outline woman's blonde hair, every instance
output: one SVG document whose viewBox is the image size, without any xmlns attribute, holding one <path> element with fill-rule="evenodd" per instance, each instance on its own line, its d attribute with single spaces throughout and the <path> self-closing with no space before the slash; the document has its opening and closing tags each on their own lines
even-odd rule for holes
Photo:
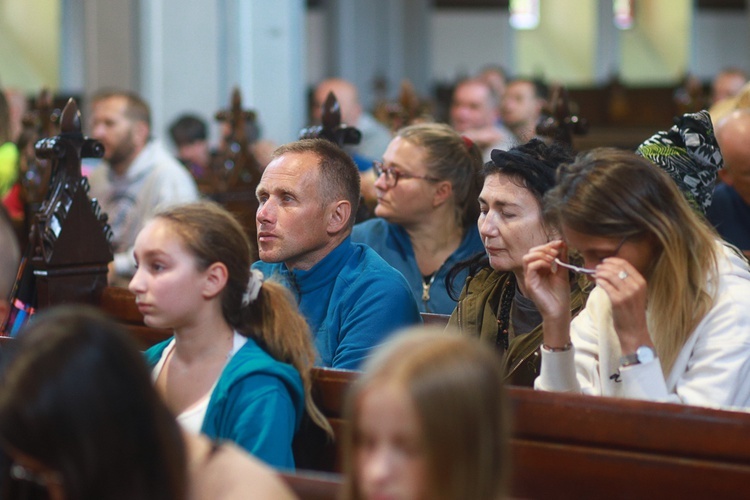
<svg viewBox="0 0 750 500">
<path fill-rule="evenodd" d="M 346 428 L 344 439 L 345 472 L 344 499 L 351 500 L 363 498 L 356 475 L 356 455 L 360 439 L 358 427 L 360 402 L 364 394 L 372 387 L 395 383 L 406 391 L 414 407 L 421 428 L 427 472 L 425 490 L 429 498 L 439 500 L 457 500 L 461 499 L 496 500 L 502 497 L 509 472 L 507 456 L 508 414 L 504 399 L 501 370 L 495 354 L 476 339 L 458 335 L 446 335 L 440 330 L 417 327 L 398 334 L 375 352 L 365 365 L 363 374 L 352 387 L 347 397 L 345 418 L 351 424 Z"/>
<path fill-rule="evenodd" d="M 256 340 L 274 359 L 294 366 L 301 375 L 305 391 L 305 405 L 310 418 L 330 435 L 332 431 L 330 425 L 314 403 L 311 394 L 311 372 L 315 359 L 315 352 L 308 324 L 299 311 L 296 302 L 289 291 L 281 284 L 267 280 L 263 282 L 256 300 L 243 306 L 243 299 L 251 274 L 251 249 L 249 240 L 242 227 L 232 214 L 214 202 L 201 201 L 172 207 L 157 213 L 154 218 L 164 220 L 180 238 L 187 249 L 196 259 L 199 270 L 206 270 L 212 263 L 220 262 L 226 266 L 228 271 L 227 283 L 220 297 L 223 315 L 228 324 L 242 334 Z"/>
<path fill-rule="evenodd" d="M 650 238 L 656 246 L 656 260 L 652 264 L 646 277 L 648 284 L 648 326 L 665 375 L 669 373 L 677 355 L 694 329 L 712 307 L 715 299 L 709 283 L 716 283 L 718 276 L 718 247 L 716 234 L 690 207 L 671 178 L 644 158 L 623 150 L 601 148 L 579 155 L 572 164 L 562 166 L 558 173 L 558 184 L 545 198 L 546 212 L 577 232 L 593 236 L 634 240 Z"/>
<path fill-rule="evenodd" d="M 426 158 L 425 165 L 427 169 L 428 175 L 451 182 L 456 210 L 456 219 L 463 228 L 475 226 L 479 212 L 477 200 L 482 187 L 482 179 L 479 172 L 482 167 L 482 158 L 481 153 L 477 146 L 460 135 L 448 125 L 436 123 L 425 123 L 408 126 L 399 130 L 395 135 L 413 144 L 419 146 L 424 150 Z"/>
</svg>

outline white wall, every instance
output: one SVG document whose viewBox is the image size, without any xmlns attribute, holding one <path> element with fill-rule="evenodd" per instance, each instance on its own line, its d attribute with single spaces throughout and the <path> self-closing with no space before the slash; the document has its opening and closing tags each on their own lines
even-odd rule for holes
<svg viewBox="0 0 750 500">
<path fill-rule="evenodd" d="M 513 57 L 513 38 L 507 11 L 498 8 L 490 10 L 478 9 L 446 9 L 433 11 L 431 18 L 432 42 L 431 46 L 432 62 L 431 77 L 434 82 L 452 82 L 461 77 L 475 73 L 487 64 L 499 64 L 512 72 L 515 65 Z"/>
<path fill-rule="evenodd" d="M 232 88 L 237 87 L 241 90 L 243 108 L 256 110 L 263 137 L 281 143 L 296 139 L 300 127 L 304 125 L 304 61 L 302 52 L 304 37 L 304 9 L 303 0 L 173 0 L 141 0 L 141 42 L 142 74 L 140 90 L 152 106 L 154 132 L 169 145 L 168 126 L 181 113 L 191 111 L 203 116 L 211 126 L 213 142 L 218 140 L 219 126 L 214 120 L 215 111 L 229 107 Z"/>
<path fill-rule="evenodd" d="M 218 3 L 202 0 L 141 0 L 141 77 L 140 88 L 133 89 L 140 91 L 150 104 L 152 111 L 153 134 L 161 139 L 168 147 L 172 147 L 167 128 L 177 116 L 186 112 L 194 113 L 204 118 L 210 126 L 212 139 L 217 139 L 218 130 L 212 116 L 219 107 L 227 107 L 229 100 L 228 91 L 220 86 L 220 44 L 219 21 L 220 11 Z M 179 10 L 180 16 L 174 15 Z"/>
<path fill-rule="evenodd" d="M 746 16 L 739 15 L 735 12 L 711 11 L 701 11 L 694 19 L 690 64 L 693 74 L 706 81 L 726 66 L 739 66 L 750 73 L 750 14 Z"/>
<path fill-rule="evenodd" d="M 305 43 L 306 65 L 306 76 L 305 81 L 308 86 L 313 86 L 327 77 L 327 69 L 330 63 L 330 58 L 325 48 L 327 44 L 325 11 L 322 8 L 308 10 L 305 21 L 306 35 Z"/>
<path fill-rule="evenodd" d="M 492 62 L 501 64 L 513 73 L 517 67 L 514 57 L 514 34 L 509 25 L 508 15 L 499 9 L 438 9 L 432 13 L 432 78 L 436 81 L 452 81 L 459 77 L 475 72 L 485 64 Z M 701 78 L 708 79 L 725 66 L 736 65 L 750 71 L 750 13 L 744 16 L 735 11 L 698 10 L 693 17 L 693 40 L 687 69 Z M 608 75 L 610 71 L 596 72 L 599 76 Z"/>
</svg>

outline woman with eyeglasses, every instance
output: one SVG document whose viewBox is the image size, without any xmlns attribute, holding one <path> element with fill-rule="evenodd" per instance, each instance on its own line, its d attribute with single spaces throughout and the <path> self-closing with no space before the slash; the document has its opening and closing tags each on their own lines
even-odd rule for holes
<svg viewBox="0 0 750 500">
<path fill-rule="evenodd" d="M 493 346 L 497 352 L 503 355 L 503 374 L 510 385 L 531 386 L 539 373 L 540 361 L 539 349 L 542 342 L 541 316 L 525 290 L 523 256 L 533 247 L 559 238 L 559 229 L 555 223 L 544 219 L 542 211 L 542 198 L 554 186 L 555 172 L 559 165 L 573 160 L 573 154 L 561 145 L 548 145 L 537 139 L 506 151 L 492 150 L 491 161 L 485 164 L 482 170 L 484 185 L 478 198 L 480 210 L 477 226 L 484 243 L 484 253 L 461 264 L 451 271 L 451 279 L 467 268 L 469 274 L 448 324 L 464 334 L 477 337 Z M 567 284 L 571 314 L 576 314 L 585 304 L 588 286 L 585 278 L 573 279 Z"/>
<path fill-rule="evenodd" d="M 375 209 L 376 218 L 354 226 L 351 240 L 369 245 L 392 266 L 401 272 L 409 283 L 421 312 L 451 314 L 456 302 L 449 296 L 445 281 L 448 272 L 456 263 L 484 250 L 475 225 L 477 215 L 476 198 L 479 190 L 478 171 L 481 166 L 481 153 L 475 145 L 444 124 L 431 123 L 410 126 L 400 129 L 385 151 L 382 162 L 374 163 L 378 204 Z"/>
<path fill-rule="evenodd" d="M 579 156 L 575 162 L 560 169 L 557 186 L 546 197 L 546 212 L 560 222 L 563 238 L 533 248 L 524 258 L 525 287 L 542 315 L 544 335 L 541 373 L 534 384 L 537 389 L 725 407 L 747 407 L 750 402 L 750 270 L 747 262 L 736 250 L 721 242 L 711 228 L 692 210 L 672 179 L 663 171 L 633 153 L 611 149 L 598 149 Z M 596 284 L 583 311 L 570 323 L 567 255 L 574 250 L 582 257 L 584 267 Z"/>
</svg>

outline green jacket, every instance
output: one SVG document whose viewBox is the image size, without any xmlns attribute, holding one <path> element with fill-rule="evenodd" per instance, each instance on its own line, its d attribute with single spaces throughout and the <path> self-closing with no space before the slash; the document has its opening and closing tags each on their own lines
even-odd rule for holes
<svg viewBox="0 0 750 500">
<path fill-rule="evenodd" d="M 496 272 L 490 268 L 481 269 L 475 276 L 468 276 L 457 304 L 449 320 L 448 327 L 456 329 L 464 334 L 474 335 L 494 346 L 497 345 L 498 326 L 497 317 L 502 290 L 512 273 Z M 539 375 L 541 363 L 540 347 L 543 341 L 542 325 L 541 324 L 525 335 L 514 336 L 512 331 L 508 350 L 503 357 L 503 370 L 508 384 L 513 385 L 533 387 L 534 380 Z M 571 311 L 573 317 L 584 307 L 592 285 L 583 279 L 575 283 L 571 291 Z"/>
</svg>

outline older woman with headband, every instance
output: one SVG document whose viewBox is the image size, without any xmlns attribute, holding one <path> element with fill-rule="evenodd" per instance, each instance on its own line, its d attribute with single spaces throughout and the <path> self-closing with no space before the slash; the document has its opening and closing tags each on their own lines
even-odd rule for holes
<svg viewBox="0 0 750 500">
<path fill-rule="evenodd" d="M 390 143 L 383 156 L 383 162 L 376 162 L 374 168 L 378 177 L 375 186 L 379 200 L 374 213 L 377 217 L 353 227 L 352 241 L 364 243 L 371 247 L 392 266 L 401 272 L 409 283 L 421 312 L 449 314 L 455 306 L 455 300 L 449 296 L 445 282 L 448 272 L 456 263 L 484 250 L 475 225 L 477 210 L 475 202 L 479 187 L 477 174 L 481 164 L 481 154 L 477 147 L 446 125 L 433 123 L 414 125 L 401 129 Z"/>
<path fill-rule="evenodd" d="M 675 184 L 663 171 L 630 152 L 601 148 L 587 153 L 560 170 L 558 185 L 546 196 L 546 211 L 560 221 L 564 238 L 535 247 L 524 257 L 525 287 L 543 317 L 544 339 L 541 374 L 534 383 L 538 389 L 726 407 L 747 407 L 750 402 L 750 271 L 747 261 L 733 249 L 722 243 L 704 221 L 692 211 Z M 589 275 L 596 284 L 583 311 L 571 322 L 568 290 L 569 270 Z M 583 258 L 583 268 L 568 265 L 569 252 L 575 251 Z"/>
<path fill-rule="evenodd" d="M 504 374 L 509 384 L 531 386 L 539 371 L 540 360 L 538 351 L 542 341 L 541 317 L 526 292 L 522 259 L 529 249 L 559 237 L 559 229 L 542 216 L 542 199 L 545 193 L 553 187 L 556 168 L 561 164 L 572 161 L 573 157 L 569 150 L 557 145 L 547 145 L 538 139 L 505 151 L 493 149 L 492 160 L 483 167 L 484 185 L 479 197 L 480 215 L 478 221 L 479 231 L 483 239 L 486 253 L 462 264 L 451 272 L 452 276 L 460 276 L 459 271 L 468 268 L 469 274 L 449 323 L 463 334 L 479 337 L 504 355 Z M 573 315 L 582 308 L 586 299 L 586 280 L 574 280 L 569 284 L 570 306 Z"/>
</svg>

